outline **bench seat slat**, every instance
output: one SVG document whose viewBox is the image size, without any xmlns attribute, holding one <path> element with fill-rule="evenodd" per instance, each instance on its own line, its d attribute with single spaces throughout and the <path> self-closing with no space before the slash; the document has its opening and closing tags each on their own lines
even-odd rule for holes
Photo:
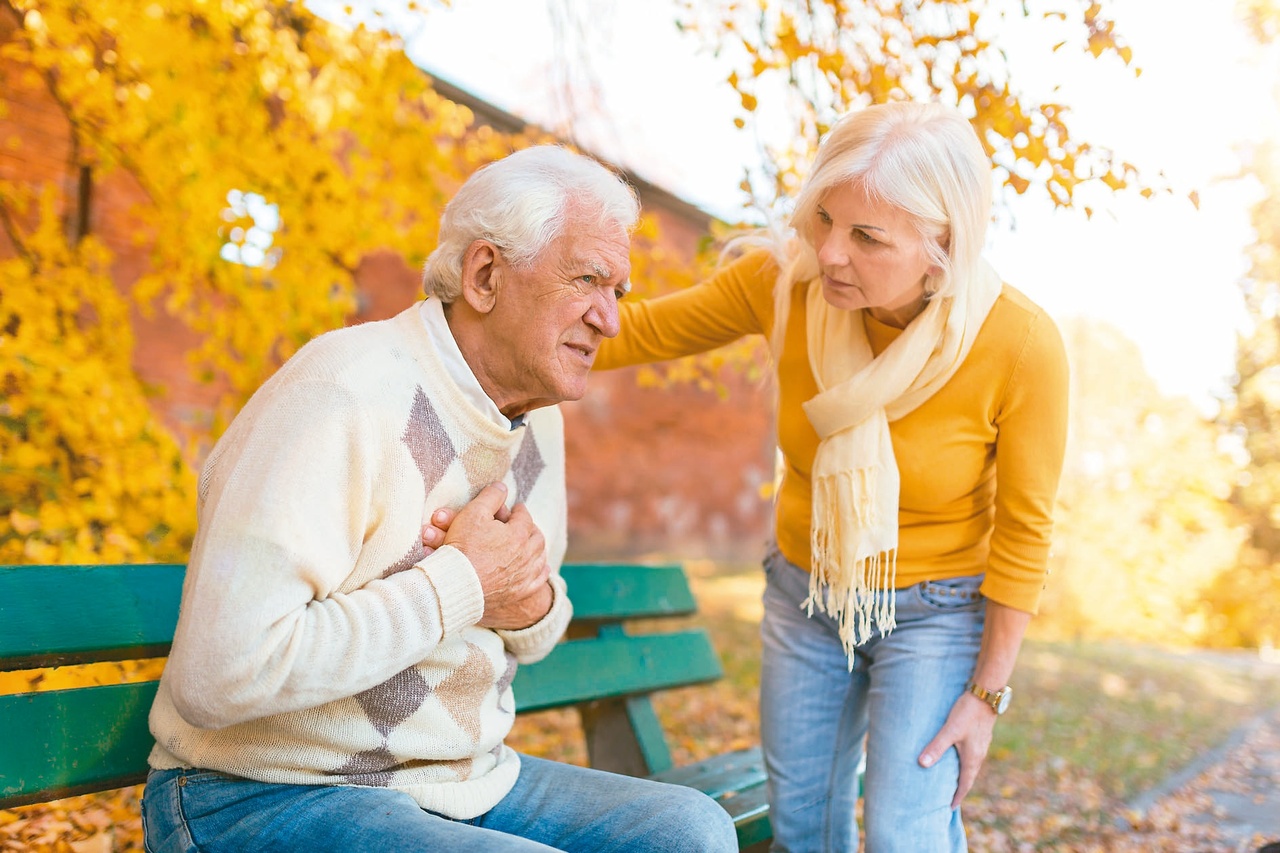
<svg viewBox="0 0 1280 853">
<path fill-rule="evenodd" d="M 657 780 L 695 788 L 715 798 L 763 783 L 767 779 L 759 746 L 711 757 L 696 764 L 679 767 L 653 777 Z"/>
<path fill-rule="evenodd" d="M 736 792 L 731 795 L 717 798 L 718 803 L 727 811 L 734 822 L 740 849 L 744 850 L 752 845 L 772 838 L 772 830 L 770 821 L 766 787 L 763 782 L 740 792 Z"/>
<path fill-rule="evenodd" d="M 622 696 L 714 681 L 724 674 L 706 630 L 696 629 L 672 633 L 634 636 L 619 635 L 562 642 L 540 663 L 518 669 L 513 686 L 518 710 L 524 712 L 548 709 L 598 699 Z"/>
<path fill-rule="evenodd" d="M 0 737 L 0 808 L 58 798 L 82 791 L 104 790 L 138 783 L 146 777 L 148 755 L 153 743 L 146 719 L 158 685 L 153 682 L 0 696 L 0 720 L 4 721 L 5 736 Z"/>
</svg>

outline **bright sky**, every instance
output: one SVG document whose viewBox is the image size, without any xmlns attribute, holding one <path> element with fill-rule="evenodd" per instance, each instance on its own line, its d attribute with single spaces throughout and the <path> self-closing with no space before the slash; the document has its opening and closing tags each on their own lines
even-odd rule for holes
<svg viewBox="0 0 1280 853">
<path fill-rule="evenodd" d="M 1251 238 L 1246 209 L 1260 197 L 1254 182 L 1223 180 L 1239 168 L 1232 146 L 1276 134 L 1280 121 L 1280 48 L 1263 55 L 1233 19 L 1233 0 L 1208 0 L 1176 11 L 1163 0 L 1114 0 L 1108 7 L 1144 72 L 1136 79 L 1116 62 L 1094 63 L 1068 51 L 1049 53 L 1046 38 L 1025 32 L 1005 46 L 1024 91 L 1047 94 L 1060 83 L 1055 100 L 1071 105 L 1073 134 L 1105 146 L 1151 173 L 1162 172 L 1179 191 L 1175 198 L 1113 200 L 1088 223 L 1083 214 L 1053 212 L 1047 201 L 1019 199 L 1012 208 L 1014 227 L 1002 226 L 991 237 L 989 255 L 1004 277 L 1060 318 L 1077 313 L 1106 320 L 1139 344 L 1150 373 L 1167 393 L 1185 394 L 1208 409 L 1213 393 L 1225 389 L 1242 312 L 1236 284 L 1247 268 L 1244 252 Z M 580 121 L 575 128 L 592 150 L 716 214 L 737 215 L 743 170 L 758 161 L 757 147 L 749 134 L 732 127 L 737 98 L 722 80 L 724 73 L 696 39 L 675 30 L 672 0 L 592 0 L 591 66 L 602 91 L 596 120 Z M 554 79 L 559 67 L 549 3 L 526 0 L 453 0 L 453 9 L 430 11 L 408 41 L 409 53 L 421 66 L 510 111 L 553 128 L 565 114 Z M 1200 192 L 1199 212 L 1185 198 L 1191 188 Z"/>
</svg>

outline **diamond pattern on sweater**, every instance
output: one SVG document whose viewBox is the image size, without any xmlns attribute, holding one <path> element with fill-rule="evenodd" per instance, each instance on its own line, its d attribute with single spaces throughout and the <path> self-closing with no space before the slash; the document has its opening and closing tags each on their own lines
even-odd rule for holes
<svg viewBox="0 0 1280 853">
<path fill-rule="evenodd" d="M 494 683 L 495 672 L 487 655 L 477 646 L 468 642 L 466 659 L 431 690 L 438 698 L 442 706 L 462 731 L 476 744 L 481 738 L 480 724 L 480 708 L 485 696 Z"/>
<path fill-rule="evenodd" d="M 524 502 L 531 492 L 539 476 L 546 466 L 537 444 L 533 430 L 528 429 L 518 453 L 512 465 L 512 470 L 517 488 L 515 499 L 517 503 Z"/>
<path fill-rule="evenodd" d="M 503 708 L 502 703 L 503 695 L 512 683 L 516 674 L 518 666 L 515 656 L 509 651 L 504 648 L 504 657 L 506 661 L 506 667 L 502 675 L 496 683 L 499 709 L 510 714 L 514 714 L 515 708 Z"/>
<path fill-rule="evenodd" d="M 406 554 L 382 572 L 380 578 L 384 579 L 403 571 L 407 570 L 418 564 L 426 555 L 426 547 L 419 541 L 414 543 Z"/>
<path fill-rule="evenodd" d="M 486 486 L 500 480 L 505 476 L 509 462 L 509 457 L 506 451 L 495 449 L 480 443 L 474 443 L 461 454 L 461 461 L 473 493 L 477 493 Z"/>
<path fill-rule="evenodd" d="M 457 776 L 457 781 L 465 781 L 470 778 L 474 769 L 474 759 L 469 757 L 446 761 L 438 762 L 437 767 L 446 768 L 452 770 Z"/>
<path fill-rule="evenodd" d="M 392 773 L 399 763 L 397 758 L 383 746 L 353 755 L 345 764 L 333 771 L 343 776 L 345 781 L 350 783 L 376 787 L 386 787 L 391 783 Z"/>
<path fill-rule="evenodd" d="M 457 451 L 437 413 L 422 388 L 418 386 L 415 390 L 414 399 L 408 421 L 401 439 L 408 447 L 411 455 L 423 479 L 426 494 L 430 494 L 439 483 L 453 460 L 457 455 Z"/>
<path fill-rule="evenodd" d="M 410 667 L 379 685 L 357 694 L 355 698 L 374 727 L 385 739 L 393 729 L 420 709 L 431 691 L 421 673 L 414 667 Z"/>
</svg>

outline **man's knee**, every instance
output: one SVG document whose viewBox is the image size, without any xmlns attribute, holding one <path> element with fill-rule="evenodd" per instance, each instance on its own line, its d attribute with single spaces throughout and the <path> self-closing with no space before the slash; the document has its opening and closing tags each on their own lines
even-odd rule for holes
<svg viewBox="0 0 1280 853">
<path fill-rule="evenodd" d="M 668 805 L 665 811 L 670 817 L 669 826 L 680 827 L 679 837 L 670 839 L 681 846 L 670 849 L 682 851 L 712 851 L 729 853 L 738 849 L 736 831 L 732 820 L 726 811 L 713 799 L 700 791 L 680 785 L 669 785 L 669 790 L 663 792 L 663 799 Z"/>
</svg>

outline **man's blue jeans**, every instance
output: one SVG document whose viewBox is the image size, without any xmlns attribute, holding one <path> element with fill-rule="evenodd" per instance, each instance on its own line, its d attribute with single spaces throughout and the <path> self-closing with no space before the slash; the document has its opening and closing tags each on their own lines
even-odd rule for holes
<svg viewBox="0 0 1280 853">
<path fill-rule="evenodd" d="M 917 757 L 939 730 L 974 670 L 983 628 L 986 601 L 978 591 L 980 576 L 920 584 L 897 591 L 897 628 L 887 636 L 876 637 L 858 648 L 852 673 L 832 618 L 816 610 L 810 619 L 800 605 L 808 595 L 809 574 L 774 552 L 765 561 L 767 579 L 762 626 L 761 738 L 769 782 L 770 817 L 775 832 L 772 850 L 790 853 L 840 853 L 859 849 L 856 819 L 857 775 L 866 736 L 863 826 L 867 853 L 965 851 L 967 847 L 959 810 L 949 807 L 958 783 L 959 755 L 951 748 L 933 768 L 920 768 Z"/>
<path fill-rule="evenodd" d="M 475 853 L 552 851 L 642 853 L 737 851 L 736 834 L 729 816 L 714 800 L 692 789 L 523 756 L 517 785 L 492 810 L 470 821 L 454 821 L 423 810 L 408 795 L 384 788 L 344 786 L 303 786 L 260 783 L 202 770 L 151 771 L 145 791 L 142 809 L 147 853 L 356 853 L 368 851 Z"/>
</svg>

